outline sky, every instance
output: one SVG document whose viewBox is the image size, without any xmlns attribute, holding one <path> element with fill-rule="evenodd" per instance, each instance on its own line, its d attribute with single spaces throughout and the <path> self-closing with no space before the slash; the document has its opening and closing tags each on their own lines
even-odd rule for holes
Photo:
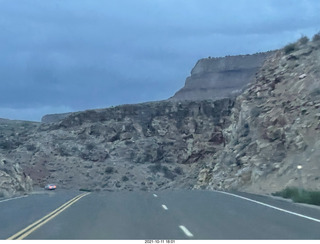
<svg viewBox="0 0 320 244">
<path fill-rule="evenodd" d="M 314 0 L 132 0 L 0 0 L 0 118 L 36 121 L 40 121 L 45 114 L 70 112 L 128 104 L 162 100 L 169 98 L 184 85 L 185 80 L 198 60 L 202 58 L 232 55 L 250 54 L 278 49 L 304 35 L 310 38 L 320 31 L 320 0 Z"/>
</svg>

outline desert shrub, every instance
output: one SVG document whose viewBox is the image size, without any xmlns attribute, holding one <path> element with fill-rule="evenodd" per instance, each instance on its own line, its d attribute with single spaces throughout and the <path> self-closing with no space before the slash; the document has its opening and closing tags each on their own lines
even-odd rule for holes
<svg viewBox="0 0 320 244">
<path fill-rule="evenodd" d="M 152 173 L 157 174 L 155 173 L 162 172 L 164 176 L 164 177 L 169 179 L 172 180 L 176 177 L 176 174 L 171 171 L 167 166 L 163 166 L 159 163 L 157 164 L 148 166 L 148 167 Z"/>
<path fill-rule="evenodd" d="M 125 175 L 123 176 L 122 176 L 121 180 L 125 182 L 129 180 L 129 178 Z"/>
<path fill-rule="evenodd" d="M 153 174 L 154 172 L 154 174 L 158 172 L 161 172 L 162 168 L 162 166 L 159 162 L 159 164 L 152 165 L 148 166 L 148 167 Z"/>
<path fill-rule="evenodd" d="M 99 137 L 101 134 L 101 127 L 98 123 L 97 125 L 94 125 L 90 127 L 90 131 L 89 134 L 95 136 L 95 137 Z"/>
<path fill-rule="evenodd" d="M 66 156 L 71 156 L 71 155 L 67 147 L 63 145 L 59 145 L 59 147 L 57 149 L 58 153 L 62 156 L 68 157 Z"/>
<path fill-rule="evenodd" d="M 319 41 L 320 39 L 320 32 L 316 34 L 315 34 L 312 39 L 313 42 Z"/>
<path fill-rule="evenodd" d="M 109 166 L 105 169 L 105 173 L 110 174 L 114 173 L 114 168 L 115 167 Z"/>
<path fill-rule="evenodd" d="M 246 137 L 248 136 L 250 132 L 250 128 L 248 123 L 245 123 L 243 127 L 242 127 L 240 132 L 239 130 L 239 136 L 242 137 Z"/>
<path fill-rule="evenodd" d="M 108 141 L 110 142 L 114 142 L 120 139 L 120 135 L 118 132 L 117 134 L 111 137 Z"/>
<path fill-rule="evenodd" d="M 170 180 L 174 180 L 174 179 L 176 176 L 168 167 L 164 166 L 163 165 L 162 170 L 164 174 L 164 177 L 170 179 Z"/>
<path fill-rule="evenodd" d="M 11 141 L 3 141 L 1 142 L 0 143 L 0 148 L 6 150 L 13 149 L 13 145 Z"/>
<path fill-rule="evenodd" d="M 35 151 L 36 150 L 36 146 L 33 144 L 28 144 L 27 146 L 26 144 L 26 149 L 29 151 Z"/>
<path fill-rule="evenodd" d="M 174 168 L 174 172 L 179 175 L 183 175 L 183 169 L 182 168 L 178 166 L 179 167 Z"/>
<path fill-rule="evenodd" d="M 5 140 L 1 142 L 0 143 L 0 149 L 8 150 L 12 150 L 15 149 L 21 145 L 22 145 L 22 142 L 15 140 Z"/>
<path fill-rule="evenodd" d="M 291 43 L 287 45 L 283 48 L 285 54 L 288 54 L 296 50 L 296 43 Z"/>
<path fill-rule="evenodd" d="M 88 136 L 84 133 L 78 135 L 78 139 L 82 140 L 86 140 Z"/>
<path fill-rule="evenodd" d="M 314 89 L 311 93 L 310 91 L 310 95 L 313 97 L 318 96 L 320 95 L 320 88 L 318 88 Z"/>
<path fill-rule="evenodd" d="M 305 44 L 309 42 L 309 38 L 306 36 L 302 36 L 299 40 L 298 42 L 301 44 Z"/>
<path fill-rule="evenodd" d="M 86 144 L 86 149 L 90 151 L 91 150 L 95 148 L 95 144 L 93 143 L 90 143 Z"/>
<path fill-rule="evenodd" d="M 285 198 L 292 199 L 294 202 L 305 203 L 316 205 L 320 205 L 320 191 L 309 191 L 304 189 L 300 189 L 295 187 L 288 187 L 283 190 L 272 194 L 272 195 L 276 196 L 280 196 Z"/>
</svg>

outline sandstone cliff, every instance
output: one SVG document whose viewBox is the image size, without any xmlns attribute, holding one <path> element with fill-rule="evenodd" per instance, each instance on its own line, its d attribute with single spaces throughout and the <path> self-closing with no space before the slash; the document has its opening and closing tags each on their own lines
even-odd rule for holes
<svg viewBox="0 0 320 244">
<path fill-rule="evenodd" d="M 191 72 L 191 76 L 186 79 L 185 86 L 181 89 L 170 99 L 174 101 L 189 100 L 204 100 L 208 99 L 213 100 L 217 100 L 229 97 L 234 97 L 240 94 L 243 89 L 254 79 L 255 74 L 261 67 L 267 58 L 275 52 L 271 52 L 267 52 L 250 55 L 229 56 L 217 58 L 207 58 L 199 60 Z"/>
</svg>

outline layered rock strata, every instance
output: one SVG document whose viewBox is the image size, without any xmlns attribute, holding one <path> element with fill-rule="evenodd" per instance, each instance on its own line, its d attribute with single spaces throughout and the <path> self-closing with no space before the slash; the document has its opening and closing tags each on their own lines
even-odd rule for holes
<svg viewBox="0 0 320 244">
<path fill-rule="evenodd" d="M 199 60 L 191 72 L 191 76 L 186 79 L 185 86 L 181 89 L 170 99 L 174 101 L 189 100 L 207 100 L 205 99 L 216 100 L 227 98 L 234 97 L 240 94 L 243 89 L 254 79 L 256 73 L 261 67 L 267 58 L 275 52 L 265 52 L 251 55 L 247 55 L 229 56 L 217 58 L 207 58 Z"/>
</svg>

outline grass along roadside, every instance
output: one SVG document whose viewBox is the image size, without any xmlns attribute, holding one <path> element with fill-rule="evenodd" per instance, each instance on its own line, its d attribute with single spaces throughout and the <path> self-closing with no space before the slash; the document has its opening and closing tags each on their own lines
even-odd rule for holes
<svg viewBox="0 0 320 244">
<path fill-rule="evenodd" d="M 320 206 L 320 191 L 311 191 L 294 187 L 288 187 L 283 190 L 278 192 L 272 193 L 273 196 L 279 196 L 284 198 L 291 199 L 295 202 L 300 203 L 305 203 L 309 204 L 318 205 Z"/>
</svg>

